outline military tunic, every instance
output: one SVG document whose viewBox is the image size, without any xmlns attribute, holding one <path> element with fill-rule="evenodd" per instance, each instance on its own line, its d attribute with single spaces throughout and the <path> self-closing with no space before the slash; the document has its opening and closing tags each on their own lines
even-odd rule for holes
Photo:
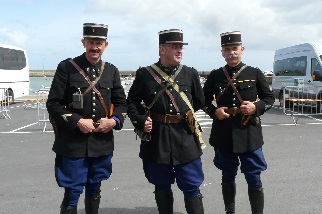
<svg viewBox="0 0 322 214">
<path fill-rule="evenodd" d="M 242 153 L 255 150 L 259 148 L 264 144 L 261 125 L 259 116 L 260 116 L 272 106 L 274 102 L 274 97 L 264 76 L 260 69 L 249 66 L 242 70 L 241 73 L 233 81 L 243 101 L 250 101 L 255 103 L 256 111 L 254 117 L 258 117 L 259 123 L 257 124 L 250 121 L 245 125 L 241 125 L 241 114 L 231 115 L 228 119 L 219 120 L 215 118 L 215 110 L 219 107 L 226 107 L 231 108 L 236 107 L 240 107 L 241 104 L 231 86 L 230 86 L 222 68 L 212 71 L 205 82 L 203 92 L 204 90 L 206 110 L 209 115 L 213 119 L 212 129 L 209 142 L 216 149 L 237 153 Z M 225 66 L 231 78 L 243 65 L 242 61 L 239 65 L 233 68 L 227 65 Z M 214 97 L 216 100 L 216 105 L 213 105 Z"/>
<path fill-rule="evenodd" d="M 59 63 L 52 84 L 48 97 L 47 104 L 48 113 L 53 117 L 58 125 L 58 131 L 55 135 L 55 139 L 53 147 L 53 151 L 60 155 L 71 157 L 95 157 L 112 154 L 114 147 L 114 142 L 113 131 L 106 133 L 90 133 L 86 134 L 82 133 L 76 125 L 80 118 L 91 119 L 97 121 L 102 118 L 106 117 L 106 113 L 97 95 L 93 89 L 83 97 L 83 109 L 74 109 L 72 103 L 72 96 L 79 91 L 83 93 L 89 86 L 88 82 L 68 60 Z M 113 114 L 119 121 L 113 129 L 121 129 L 124 121 L 124 115 L 126 112 L 126 98 L 124 90 L 121 83 L 118 69 L 113 65 L 109 63 L 105 63 L 104 70 L 95 86 L 100 92 L 108 109 L 109 109 L 112 102 L 115 106 Z M 85 53 L 73 59 L 76 64 L 87 74 L 92 82 L 99 76 L 102 63 L 101 59 L 97 64 L 93 65 L 86 59 Z"/>
<path fill-rule="evenodd" d="M 151 141 L 141 141 L 140 152 L 140 157 L 144 160 L 156 163 L 165 164 L 175 164 L 187 163 L 200 157 L 202 153 L 199 142 L 198 141 L 194 134 L 189 134 L 187 126 L 184 120 L 180 121 L 182 122 L 169 124 L 153 121 L 153 127 L 151 133 Z M 163 86 L 159 85 L 145 67 L 136 71 L 136 77 L 130 90 L 127 98 L 128 110 L 128 114 L 135 128 L 143 131 L 144 129 L 145 122 L 148 116 L 142 111 L 141 100 L 145 103 L 146 107 L 150 105 L 157 93 Z M 196 70 L 184 65 L 182 69 L 175 79 L 181 91 L 185 93 L 192 104 L 195 111 L 196 111 L 204 106 L 204 97 L 198 74 Z M 167 94 L 163 92 L 152 107 L 151 112 L 163 115 L 167 114 L 176 115 L 177 113 L 172 102 Z M 189 108 L 179 94 L 170 86 L 168 88 L 172 95 L 182 115 L 189 110 Z M 174 74 L 177 68 L 169 71 L 162 69 L 170 76 Z M 159 62 L 155 64 L 162 68 L 161 63 Z M 155 72 L 158 76 L 160 75 L 156 72 Z"/>
</svg>

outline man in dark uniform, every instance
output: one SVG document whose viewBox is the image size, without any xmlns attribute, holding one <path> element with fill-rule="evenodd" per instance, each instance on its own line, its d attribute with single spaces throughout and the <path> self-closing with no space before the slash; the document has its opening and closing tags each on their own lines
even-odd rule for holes
<svg viewBox="0 0 322 214">
<path fill-rule="evenodd" d="M 213 120 L 212 129 L 209 141 L 215 150 L 214 164 L 222 171 L 222 191 L 226 213 L 235 213 L 235 200 L 236 188 L 235 179 L 240 162 L 241 164 L 241 172 L 244 173 L 248 186 L 248 191 L 252 212 L 258 214 L 263 213 L 264 203 L 264 195 L 262 185 L 260 178 L 261 171 L 266 169 L 267 165 L 262 152 L 263 139 L 261 123 L 259 116 L 263 114 L 274 104 L 274 97 L 264 76 L 260 69 L 245 65 L 241 60 L 244 49 L 241 39 L 241 32 L 235 31 L 221 34 L 222 55 L 225 59 L 227 63 L 224 67 L 212 71 L 205 82 L 203 92 L 204 90 L 206 111 Z M 214 95 L 217 103 L 214 106 Z"/>
<path fill-rule="evenodd" d="M 159 61 L 151 66 L 140 68 L 136 73 L 136 77 L 131 88 L 130 88 L 127 100 L 128 108 L 128 114 L 135 128 L 150 135 L 151 139 L 145 139 L 141 141 L 140 152 L 140 156 L 143 160 L 143 167 L 145 175 L 149 182 L 155 185 L 155 198 L 159 212 L 163 214 L 169 214 L 173 213 L 173 194 L 171 189 L 171 185 L 176 180 L 179 189 L 183 191 L 186 210 L 189 214 L 204 213 L 203 209 L 202 198 L 199 187 L 202 183 L 204 179 L 202 168 L 201 158 L 202 152 L 198 136 L 189 129 L 187 124 L 185 115 L 189 110 L 189 106 L 175 88 L 178 86 L 180 92 L 184 93 L 192 107 L 196 111 L 204 106 L 204 97 L 198 74 L 196 70 L 181 64 L 183 45 L 188 45 L 183 40 L 183 31 L 176 29 L 172 29 L 159 32 Z M 149 110 L 147 114 L 142 109 L 141 101 L 147 106 Z M 162 72 L 167 77 L 171 78 L 173 82 L 167 80 L 161 76 Z"/>
<path fill-rule="evenodd" d="M 98 214 L 100 199 L 100 189 L 101 181 L 109 178 L 112 172 L 112 165 L 111 161 L 114 148 L 114 144 L 113 129 L 118 130 L 122 128 L 126 111 L 126 97 L 121 83 L 118 69 L 113 64 L 102 62 L 101 57 L 105 49 L 108 45 L 107 38 L 107 26 L 102 24 L 86 23 L 83 26 L 83 36 L 82 43 L 86 50 L 83 54 L 75 58 L 65 60 L 59 63 L 52 83 L 47 102 L 47 107 L 55 132 L 55 138 L 53 150 L 56 154 L 55 167 L 55 174 L 57 182 L 60 187 L 64 187 L 65 191 L 60 213 L 77 213 L 77 206 L 80 195 L 85 187 L 85 210 L 87 214 Z"/>
</svg>

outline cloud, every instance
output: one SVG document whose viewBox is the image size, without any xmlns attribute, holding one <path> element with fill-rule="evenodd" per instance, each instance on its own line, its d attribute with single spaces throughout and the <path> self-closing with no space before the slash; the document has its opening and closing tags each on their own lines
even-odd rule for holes
<svg viewBox="0 0 322 214">
<path fill-rule="evenodd" d="M 111 25 L 112 45 L 125 45 L 128 49 L 123 55 L 148 61 L 147 53 L 153 53 L 158 41 L 157 32 L 161 30 L 172 28 L 181 28 L 184 32 L 184 38 L 189 44 L 185 54 L 184 61 L 196 61 L 196 67 L 200 67 L 204 70 L 209 69 L 209 63 L 205 63 L 209 57 L 217 59 L 212 61 L 218 64 L 222 62 L 220 54 L 220 33 L 228 31 L 240 30 L 242 33 L 243 43 L 246 47 L 245 58 L 255 65 L 259 60 L 269 70 L 275 49 L 306 42 L 320 42 L 316 39 L 321 37 L 320 16 L 315 8 L 322 7 L 321 3 L 314 0 L 303 1 L 293 0 L 282 1 L 278 0 L 265 1 L 243 0 L 232 0 L 228 2 L 223 0 L 161 0 L 120 0 L 116 1 L 106 0 L 90 0 L 87 8 L 86 13 L 109 17 Z M 122 55 L 122 51 L 118 51 L 120 57 Z M 150 47 L 149 51 L 144 47 Z"/>
<path fill-rule="evenodd" d="M 5 19 L 0 20 L 1 24 L 0 33 L 0 42 L 19 43 L 24 45 L 30 55 L 31 65 L 37 67 L 39 57 L 50 63 L 50 67 L 56 67 L 58 60 L 79 55 L 83 50 L 79 40 L 82 35 L 82 23 L 87 22 L 106 23 L 109 28 L 108 38 L 109 46 L 104 55 L 104 59 L 116 64 L 122 70 L 133 70 L 140 66 L 150 64 L 158 59 L 158 32 L 165 29 L 178 28 L 184 30 L 184 40 L 189 43 L 184 52 L 183 63 L 190 64 L 202 70 L 209 70 L 213 67 L 220 67 L 224 62 L 220 53 L 220 33 L 237 30 L 242 31 L 242 37 L 246 50 L 243 59 L 246 63 L 270 69 L 275 50 L 285 47 L 306 42 L 322 44 L 322 27 L 320 21 L 322 16 L 317 9 L 322 7 L 322 2 L 315 0 L 300 1 L 296 0 L 242 0 L 232 0 L 228 2 L 224 0 L 116 0 L 87 0 L 77 4 L 72 1 L 56 0 L 52 2 L 45 2 L 38 0 L 12 0 L 21 3 L 16 6 L 7 0 L 0 9 Z M 64 4 L 64 8 L 54 6 L 57 2 Z M 20 15 L 22 11 L 28 12 L 28 16 Z M 11 17 L 12 10 L 17 16 Z"/>
<path fill-rule="evenodd" d="M 24 44 L 27 40 L 28 39 L 28 35 L 20 31 L 15 31 L 11 29 L 4 28 L 0 28 L 0 42 L 10 44 L 14 44 L 20 46 Z"/>
</svg>

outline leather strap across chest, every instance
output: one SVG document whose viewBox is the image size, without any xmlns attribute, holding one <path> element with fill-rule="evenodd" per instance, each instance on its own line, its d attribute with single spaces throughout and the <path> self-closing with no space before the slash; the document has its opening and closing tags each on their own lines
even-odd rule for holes
<svg viewBox="0 0 322 214">
<path fill-rule="evenodd" d="M 169 97 L 177 113 L 180 114 L 180 111 L 175 101 L 173 96 L 167 88 L 168 84 L 163 85 L 160 78 L 159 78 L 151 68 L 152 67 L 147 66 L 146 68 L 153 77 L 157 83 L 164 87 L 157 93 L 154 99 L 149 106 L 148 109 L 151 109 L 153 105 L 159 96 L 165 91 Z M 168 77 L 171 78 L 173 80 L 174 80 L 181 70 L 183 66 L 181 64 L 175 73 L 172 77 Z"/>
<path fill-rule="evenodd" d="M 234 91 L 237 97 L 241 104 L 243 101 L 241 97 L 232 80 L 233 79 L 235 79 L 241 72 L 243 70 L 247 67 L 247 65 L 243 65 L 245 66 L 242 66 L 236 74 L 231 78 L 230 77 L 225 66 L 223 68 L 224 73 L 229 83 L 230 84 L 226 87 L 228 88 L 229 86 L 230 85 Z"/>
<path fill-rule="evenodd" d="M 240 95 L 232 80 L 233 79 L 235 79 L 240 73 L 243 70 L 247 67 L 247 65 L 243 65 L 238 72 L 231 78 L 230 77 L 225 66 L 223 68 L 224 73 L 229 83 L 229 85 L 227 87 L 231 86 L 237 97 L 241 104 L 243 101 L 243 100 Z M 249 115 L 247 116 L 242 114 L 242 122 L 241 120 L 242 125 L 246 125 L 247 124 L 249 120 L 251 120 L 255 123 L 257 123 L 255 119 L 254 120 L 253 115 Z M 240 108 L 239 111 L 241 114 Z"/>
<path fill-rule="evenodd" d="M 88 82 L 89 86 L 82 95 L 84 96 L 87 93 L 91 90 L 93 89 L 97 95 L 105 111 L 107 118 L 109 115 L 108 110 L 105 102 L 101 94 L 97 88 L 96 89 L 95 85 L 98 81 L 100 79 L 101 75 L 103 72 L 105 66 L 105 62 L 103 61 L 102 60 L 102 64 L 99 77 L 96 78 L 94 82 L 92 82 L 84 71 L 71 59 L 69 61 L 78 71 L 85 79 Z"/>
<path fill-rule="evenodd" d="M 191 111 L 195 120 L 195 133 L 199 141 L 201 147 L 203 150 L 206 146 L 202 138 L 202 130 L 200 124 L 199 124 L 195 114 L 194 111 L 193 107 L 190 102 L 188 98 L 184 92 L 180 91 L 179 87 L 175 81 L 171 78 L 157 66 L 154 64 L 151 65 L 151 66 L 164 80 L 168 82 L 175 91 L 179 94 Z"/>
</svg>

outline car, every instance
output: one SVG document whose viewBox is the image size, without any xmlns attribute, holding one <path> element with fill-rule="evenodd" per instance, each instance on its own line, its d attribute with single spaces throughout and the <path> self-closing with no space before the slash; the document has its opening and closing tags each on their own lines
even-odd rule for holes
<svg viewBox="0 0 322 214">
<path fill-rule="evenodd" d="M 263 74 L 266 76 L 272 76 L 273 75 L 273 71 L 271 70 L 267 71 L 263 71 Z"/>
</svg>

